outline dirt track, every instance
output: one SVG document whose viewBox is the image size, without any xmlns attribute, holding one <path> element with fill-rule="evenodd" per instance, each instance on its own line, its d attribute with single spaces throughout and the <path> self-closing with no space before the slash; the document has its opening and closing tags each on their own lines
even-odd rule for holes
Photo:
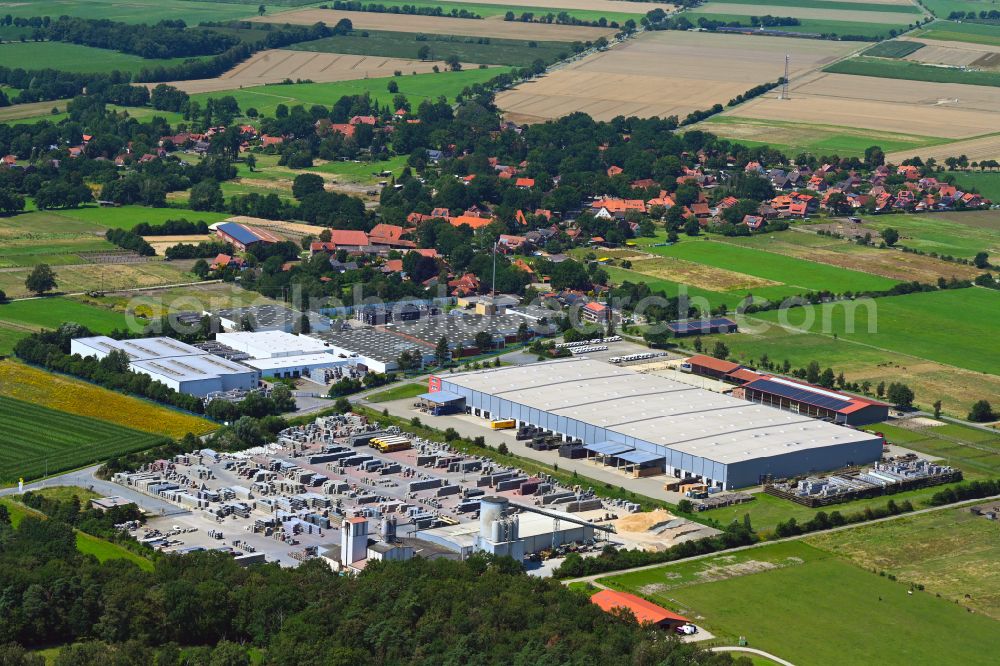
<svg viewBox="0 0 1000 666">
<path fill-rule="evenodd" d="M 281 82 L 286 79 L 307 79 L 321 83 L 392 76 L 394 71 L 426 73 L 431 72 L 434 66 L 441 66 L 440 62 L 369 56 L 285 50 L 276 49 L 259 52 L 246 61 L 216 78 L 173 82 L 169 84 L 191 94 L 227 90 Z"/>
<path fill-rule="evenodd" d="M 647 117 L 677 115 L 682 117 L 694 110 L 710 108 L 715 103 L 725 104 L 733 97 L 760 83 L 777 80 L 783 73 L 785 53 L 791 54 L 792 75 L 819 67 L 857 48 L 854 44 L 770 37 L 665 31 L 645 34 L 607 51 L 590 56 L 536 80 L 500 94 L 496 100 L 508 118 L 516 121 L 535 122 L 561 116 L 574 111 L 582 111 L 600 120 L 607 120 L 619 115 Z"/>
<path fill-rule="evenodd" d="M 488 19 L 466 19 L 398 14 L 312 9 L 280 13 L 282 23 L 311 25 L 321 21 L 333 27 L 340 19 L 348 18 L 355 29 L 383 30 L 400 32 L 491 37 L 527 40 L 550 41 L 594 41 L 602 36 L 606 37 L 614 34 L 616 29 L 536 23 L 508 22 L 499 17 Z M 250 19 L 252 21 L 273 22 L 273 16 Z"/>
</svg>

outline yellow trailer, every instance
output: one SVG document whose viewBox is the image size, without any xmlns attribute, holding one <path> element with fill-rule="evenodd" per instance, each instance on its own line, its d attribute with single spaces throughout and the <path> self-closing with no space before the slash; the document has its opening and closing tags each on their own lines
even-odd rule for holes
<svg viewBox="0 0 1000 666">
<path fill-rule="evenodd" d="M 495 420 L 491 421 L 490 427 L 494 430 L 511 429 L 516 427 L 516 421 L 512 419 L 508 419 L 506 420 Z"/>
</svg>

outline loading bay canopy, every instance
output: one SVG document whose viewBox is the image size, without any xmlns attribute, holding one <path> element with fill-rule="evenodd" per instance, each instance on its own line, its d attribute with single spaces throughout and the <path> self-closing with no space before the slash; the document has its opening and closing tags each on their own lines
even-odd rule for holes
<svg viewBox="0 0 1000 666">
<path fill-rule="evenodd" d="M 616 456 L 620 457 L 622 453 L 634 451 L 634 447 L 619 442 L 609 441 L 606 441 L 593 444 L 585 444 L 584 448 L 599 455 L 610 456 Z"/>
<path fill-rule="evenodd" d="M 460 401 L 464 401 L 464 397 L 452 392 L 446 391 L 436 391 L 422 394 L 417 398 L 438 405 L 448 405 Z"/>
</svg>

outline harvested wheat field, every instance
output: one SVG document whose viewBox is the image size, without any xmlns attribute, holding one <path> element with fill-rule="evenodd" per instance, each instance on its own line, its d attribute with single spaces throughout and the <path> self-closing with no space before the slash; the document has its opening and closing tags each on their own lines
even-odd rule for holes
<svg viewBox="0 0 1000 666">
<path fill-rule="evenodd" d="M 748 15 L 765 16 L 793 16 L 799 19 L 812 19 L 875 23 L 881 23 L 895 25 L 905 23 L 909 15 L 888 11 L 871 11 L 848 9 L 832 9 L 805 7 L 771 6 L 765 4 L 757 5 L 719 3 L 711 2 L 691 10 L 691 14 L 706 13 L 744 16 Z"/>
<path fill-rule="evenodd" d="M 725 292 L 732 291 L 744 291 L 779 285 L 778 282 L 721 268 L 712 267 L 671 257 L 649 256 L 631 260 L 632 266 L 631 270 L 654 278 L 663 279 L 713 291 Z"/>
<path fill-rule="evenodd" d="M 830 41 L 795 40 L 786 38 L 671 31 L 645 33 L 607 51 L 595 54 L 545 76 L 498 95 L 497 103 L 509 119 L 524 122 L 539 122 L 580 110 L 599 120 L 608 120 L 619 115 L 644 117 L 678 115 L 682 117 L 695 110 L 706 109 L 717 103 L 723 104 L 757 84 L 777 80 L 783 73 L 785 52 L 791 54 L 791 74 L 798 74 L 824 65 L 853 50 L 853 44 Z"/>
<path fill-rule="evenodd" d="M 173 246 L 181 243 L 190 244 L 197 244 L 201 242 L 213 240 L 214 236 L 201 234 L 193 235 L 157 236 L 145 236 L 143 237 L 153 248 L 158 255 L 163 255 L 166 249 Z"/>
<path fill-rule="evenodd" d="M 284 12 L 279 16 L 284 23 L 311 25 L 319 21 L 334 26 L 340 19 L 350 19 L 355 30 L 380 30 L 400 32 L 506 38 L 513 39 L 547 41 L 594 41 L 602 36 L 606 37 L 614 34 L 616 29 L 537 23 L 509 22 L 499 17 L 492 19 L 465 19 L 445 17 L 315 9 Z M 265 16 L 249 20 L 269 23 L 273 22 L 274 18 Z"/>
<path fill-rule="evenodd" d="M 441 66 L 440 62 L 369 56 L 273 49 L 260 52 L 216 78 L 172 82 L 168 83 L 190 94 L 212 92 L 277 83 L 289 79 L 307 79 L 319 83 L 325 83 L 367 78 L 390 77 L 396 71 L 424 73 L 432 72 L 434 65 Z M 156 84 L 147 84 L 150 88 Z"/>
<path fill-rule="evenodd" d="M 815 73 L 799 79 L 790 86 L 790 99 L 780 101 L 775 94 L 767 94 L 743 104 L 734 113 L 740 117 L 856 127 L 891 132 L 905 131 L 917 136 L 933 136 L 958 139 L 974 137 L 993 132 L 1000 126 L 1000 88 L 982 86 L 903 80 L 824 73 Z"/>
<path fill-rule="evenodd" d="M 987 159 L 1000 159 L 1000 134 L 993 135 L 924 148 L 906 150 L 887 155 L 887 160 L 896 163 L 915 156 L 919 156 L 923 159 L 934 158 L 940 162 L 949 157 L 964 155 L 971 161 L 981 161 Z"/>
</svg>

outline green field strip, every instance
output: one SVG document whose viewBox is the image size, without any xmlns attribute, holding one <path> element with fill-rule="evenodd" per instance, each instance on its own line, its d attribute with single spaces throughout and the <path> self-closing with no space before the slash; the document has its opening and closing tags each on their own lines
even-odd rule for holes
<svg viewBox="0 0 1000 666">
<path fill-rule="evenodd" d="M 880 78 L 886 78 L 941 83 L 953 83 L 970 85 L 1000 87 L 1000 72 L 984 71 L 973 71 L 961 68 L 941 67 L 908 61 L 860 56 L 840 61 L 824 68 L 825 72 Z"/>
</svg>

